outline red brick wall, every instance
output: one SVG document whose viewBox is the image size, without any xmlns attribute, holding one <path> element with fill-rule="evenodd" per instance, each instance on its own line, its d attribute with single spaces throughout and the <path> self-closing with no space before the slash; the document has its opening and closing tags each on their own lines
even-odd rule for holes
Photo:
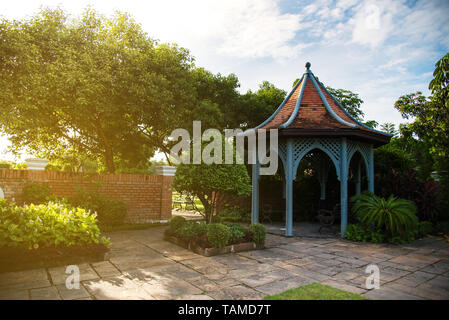
<svg viewBox="0 0 449 320">
<path fill-rule="evenodd" d="M 70 196 L 77 186 L 91 187 L 93 183 L 100 183 L 100 192 L 109 198 L 123 200 L 127 205 L 127 214 L 126 221 L 134 223 L 143 223 L 158 220 L 166 220 L 171 218 L 171 206 L 172 192 L 170 187 L 173 177 L 169 176 L 156 176 L 140 174 L 97 174 L 91 175 L 80 173 L 70 173 L 50 171 L 18 170 L 0 169 L 0 187 L 3 191 L 6 199 L 13 200 L 20 205 L 23 201 L 22 196 L 22 191 L 25 184 L 29 182 L 33 182 L 44 183 L 50 186 L 52 193 L 61 196 Z"/>
</svg>

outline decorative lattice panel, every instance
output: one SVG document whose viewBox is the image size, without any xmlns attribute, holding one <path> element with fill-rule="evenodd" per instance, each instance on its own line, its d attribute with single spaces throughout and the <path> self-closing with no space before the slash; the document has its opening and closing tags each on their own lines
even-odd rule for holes
<svg viewBox="0 0 449 320">
<path fill-rule="evenodd" d="M 368 144 L 360 142 L 354 141 L 349 141 L 348 144 L 347 155 L 348 163 L 348 167 L 352 158 L 357 151 L 361 154 L 363 160 L 364 160 L 367 171 L 369 167 L 370 155 L 369 157 L 372 146 Z"/>
<path fill-rule="evenodd" d="M 286 142 L 284 141 L 279 141 L 278 144 L 278 154 L 283 164 L 284 168 L 286 167 L 286 159 L 287 151 Z"/>
<path fill-rule="evenodd" d="M 325 139 L 320 139 L 320 142 L 323 147 L 330 153 L 335 157 L 335 159 L 339 161 L 340 159 L 341 145 L 341 141 L 340 139 L 330 138 L 323 138 Z"/>
<path fill-rule="evenodd" d="M 296 177 L 296 173 L 300 162 L 305 155 L 314 149 L 318 149 L 322 151 L 328 155 L 334 163 L 338 177 L 340 177 L 340 152 L 341 144 L 339 139 L 331 138 L 295 138 L 293 146 L 293 160 L 294 164 L 293 167 L 294 177 Z"/>
</svg>

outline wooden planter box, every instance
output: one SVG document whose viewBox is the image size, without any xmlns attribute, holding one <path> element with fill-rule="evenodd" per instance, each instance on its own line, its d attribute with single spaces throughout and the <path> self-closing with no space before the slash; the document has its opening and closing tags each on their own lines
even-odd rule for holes
<svg viewBox="0 0 449 320">
<path fill-rule="evenodd" d="M 265 244 L 257 244 L 253 242 L 248 242 L 231 245 L 229 245 L 223 248 L 205 248 L 198 246 L 193 245 L 191 242 L 187 242 L 175 237 L 171 236 L 169 237 L 165 237 L 165 240 L 190 250 L 196 253 L 207 257 L 212 256 L 229 253 L 233 253 L 247 251 L 252 250 L 263 249 Z"/>
</svg>

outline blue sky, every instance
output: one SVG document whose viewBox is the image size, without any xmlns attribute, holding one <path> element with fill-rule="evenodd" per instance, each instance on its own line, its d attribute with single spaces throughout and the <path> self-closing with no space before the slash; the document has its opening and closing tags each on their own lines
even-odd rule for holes
<svg viewBox="0 0 449 320">
<path fill-rule="evenodd" d="M 435 62 L 449 51 L 449 0 L 433 1 L 410 0 L 406 1 L 322 0 L 317 1 L 269 0 L 246 1 L 242 0 L 218 1 L 211 0 L 171 1 L 143 1 L 125 0 L 94 1 L 84 0 L 73 1 L 49 0 L 25 1 L 16 0 L 4 3 L 0 14 L 7 19 L 22 18 L 34 14 L 41 5 L 53 7 L 58 6 L 77 16 L 88 4 L 102 13 L 110 14 L 116 9 L 128 12 L 139 22 L 150 36 L 163 42 L 175 42 L 189 49 L 196 60 L 196 64 L 217 73 L 234 73 L 239 77 L 242 91 L 256 89 L 263 80 L 267 80 L 288 91 L 294 80 L 303 73 L 305 62 L 310 61 L 312 71 L 327 85 L 337 88 L 344 88 L 358 93 L 365 102 L 363 106 L 367 119 L 398 124 L 404 121 L 392 105 L 400 95 L 421 90 L 428 95 L 427 86 L 432 77 Z M 0 138 L 0 153 L 5 149 L 8 140 Z"/>
</svg>

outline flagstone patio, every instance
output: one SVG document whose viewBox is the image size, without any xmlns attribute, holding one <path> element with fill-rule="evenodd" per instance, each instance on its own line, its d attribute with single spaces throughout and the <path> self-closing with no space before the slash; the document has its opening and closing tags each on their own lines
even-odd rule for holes
<svg viewBox="0 0 449 320">
<path fill-rule="evenodd" d="M 109 234 L 113 243 L 107 261 L 80 265 L 81 288 L 69 290 L 65 286 L 65 267 L 38 269 L 0 274 L 0 299 L 212 299 L 259 299 L 265 295 L 278 293 L 288 289 L 315 282 L 326 284 L 348 291 L 361 294 L 370 299 L 449 299 L 449 244 L 430 237 L 405 246 L 382 245 L 355 243 L 340 239 L 298 238 L 288 238 L 271 234 L 267 235 L 267 249 L 210 257 L 201 256 L 163 240 L 164 226 L 145 230 L 116 232 Z M 380 269 L 380 289 L 366 290 L 365 283 L 368 275 L 365 270 L 368 264 L 376 264 Z"/>
</svg>

